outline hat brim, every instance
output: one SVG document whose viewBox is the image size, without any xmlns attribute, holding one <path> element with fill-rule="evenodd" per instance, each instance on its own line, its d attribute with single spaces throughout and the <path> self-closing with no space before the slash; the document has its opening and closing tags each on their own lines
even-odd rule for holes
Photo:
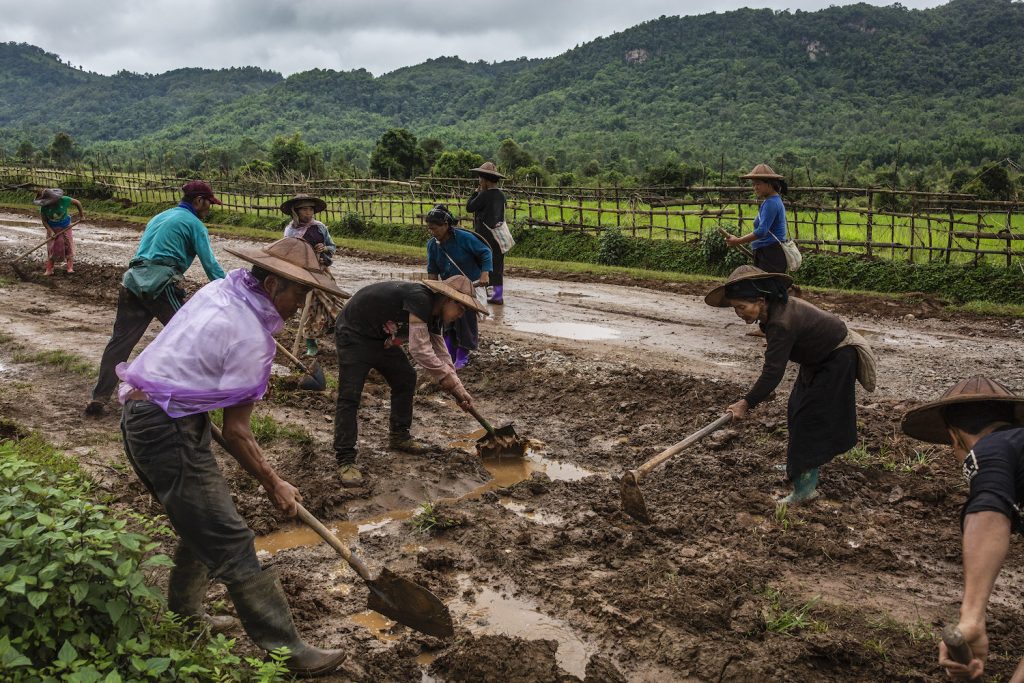
<svg viewBox="0 0 1024 683">
<path fill-rule="evenodd" d="M 500 179 L 507 177 L 496 170 L 484 169 L 479 167 L 477 168 L 471 169 L 471 171 L 480 175 L 484 175 Z"/>
<path fill-rule="evenodd" d="M 33 204 L 39 206 L 49 206 L 55 204 L 61 199 L 60 198 L 44 199 L 37 199 L 32 201 Z"/>
<path fill-rule="evenodd" d="M 284 214 L 291 215 L 294 205 L 303 202 L 312 202 L 314 213 L 318 213 L 326 210 L 327 206 L 326 202 L 322 199 L 317 197 L 303 197 L 305 198 L 290 199 L 281 204 L 280 209 Z"/>
<path fill-rule="evenodd" d="M 738 177 L 744 179 L 779 180 L 784 180 L 784 176 L 777 174 L 745 174 Z"/>
<path fill-rule="evenodd" d="M 783 281 L 788 288 L 792 284 L 793 278 L 786 274 L 782 273 L 757 273 L 736 278 L 717 286 L 708 293 L 705 297 L 705 303 L 710 306 L 724 308 L 730 306 L 725 295 L 725 289 L 730 285 L 741 281 L 762 279 L 777 278 Z"/>
<path fill-rule="evenodd" d="M 261 250 L 249 249 L 235 249 L 228 247 L 226 251 L 242 259 L 267 270 L 288 280 L 311 286 L 332 295 L 347 299 L 351 297 L 349 293 L 339 288 L 332 278 L 324 271 L 317 272 L 308 270 L 278 257 L 267 254 Z"/>
<path fill-rule="evenodd" d="M 950 445 L 951 441 L 949 435 L 947 425 L 942 415 L 944 408 L 957 405 L 982 402 L 1015 404 L 1014 414 L 1015 424 L 1024 424 L 1024 397 L 981 395 L 961 396 L 938 400 L 924 404 L 908 411 L 901 420 L 901 429 L 907 435 L 915 439 L 929 443 Z"/>
<path fill-rule="evenodd" d="M 467 308 L 486 315 L 489 313 L 488 309 L 484 306 L 474 297 L 465 294 L 448 285 L 441 281 L 435 280 L 423 280 L 421 283 L 434 291 L 444 295 L 461 304 Z"/>
</svg>

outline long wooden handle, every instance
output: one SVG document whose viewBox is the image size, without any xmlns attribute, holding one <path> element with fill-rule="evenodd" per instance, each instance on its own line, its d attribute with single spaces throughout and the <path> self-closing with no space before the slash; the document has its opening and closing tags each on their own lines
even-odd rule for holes
<svg viewBox="0 0 1024 683">
<path fill-rule="evenodd" d="M 299 368 L 306 374 L 312 375 L 311 370 L 298 358 L 294 355 L 285 347 L 281 343 L 275 339 L 275 343 L 279 351 L 281 352 Z"/>
<path fill-rule="evenodd" d="M 751 250 L 742 244 L 735 247 L 740 251 L 750 258 L 753 258 L 753 254 Z M 719 225 L 720 226 L 716 226 L 721 235 L 725 238 L 734 237 L 732 235 Z"/>
<path fill-rule="evenodd" d="M 943 628 L 942 635 L 942 639 L 946 646 L 949 656 L 955 661 L 966 666 L 974 657 L 969 645 L 966 642 L 964 637 L 958 628 L 952 624 L 948 624 Z"/>
<path fill-rule="evenodd" d="M 14 261 L 18 261 L 24 258 L 43 246 L 54 240 L 64 232 L 64 231 L 69 230 L 77 225 L 81 220 L 72 222 L 67 228 L 64 228 L 59 231 L 55 231 L 54 234 L 25 252 L 15 258 Z"/>
<path fill-rule="evenodd" d="M 667 460 L 710 433 L 731 421 L 733 416 L 731 412 L 727 412 L 718 419 L 665 450 L 633 471 L 637 479 L 646 475 Z"/>
<path fill-rule="evenodd" d="M 352 553 L 337 537 L 315 517 L 299 503 L 297 503 L 298 515 L 303 522 L 310 527 L 338 552 L 355 571 L 366 581 L 372 580 L 371 574 L 363 561 Z M 231 455 L 230 450 L 219 427 L 211 422 L 211 433 L 215 441 Z"/>
<path fill-rule="evenodd" d="M 481 415 L 474 407 L 469 407 L 468 410 L 473 416 L 484 428 L 489 436 L 493 437 L 495 434 L 495 430 L 491 424 L 484 418 Z"/>
</svg>

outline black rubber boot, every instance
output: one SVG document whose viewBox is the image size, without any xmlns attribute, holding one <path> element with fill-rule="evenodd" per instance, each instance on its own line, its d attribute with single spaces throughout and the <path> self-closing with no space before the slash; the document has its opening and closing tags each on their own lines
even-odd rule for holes
<svg viewBox="0 0 1024 683">
<path fill-rule="evenodd" d="M 260 647 L 268 652 L 286 645 L 291 653 L 286 663 L 290 672 L 298 677 L 313 677 L 333 672 L 344 660 L 347 654 L 340 649 L 326 650 L 307 645 L 298 635 L 287 600 L 276 569 L 269 569 L 261 572 L 241 582 L 230 585 L 228 589 L 238 614 L 249 637 Z"/>
<path fill-rule="evenodd" d="M 431 452 L 433 449 L 431 445 L 425 442 L 415 438 L 408 432 L 393 432 L 389 434 L 388 449 L 416 455 L 422 455 Z"/>
<path fill-rule="evenodd" d="M 168 586 L 168 609 L 200 626 L 204 625 L 214 634 L 226 632 L 238 627 L 239 620 L 228 615 L 213 616 L 205 613 L 202 603 L 209 585 L 208 569 L 180 542 L 175 553 L 174 564 L 171 570 Z"/>
</svg>

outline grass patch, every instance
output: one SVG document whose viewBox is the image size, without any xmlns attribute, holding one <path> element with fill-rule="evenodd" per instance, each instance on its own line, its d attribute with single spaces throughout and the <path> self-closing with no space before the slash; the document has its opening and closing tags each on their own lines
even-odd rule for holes
<svg viewBox="0 0 1024 683">
<path fill-rule="evenodd" d="M 801 605 L 786 608 L 783 604 L 783 599 L 780 591 L 770 587 L 765 590 L 766 603 L 761 614 L 764 625 L 767 632 L 783 634 L 791 634 L 805 630 L 821 633 L 828 632 L 828 626 L 826 622 L 814 619 L 810 614 L 821 598 L 817 597 Z"/>
<path fill-rule="evenodd" d="M 990 302 L 986 301 L 972 301 L 960 305 L 950 306 L 951 311 L 980 315 L 1017 318 L 1024 318 L 1024 305 L 1011 304 Z"/>
<path fill-rule="evenodd" d="M 911 448 L 893 448 L 884 443 L 877 447 L 870 448 L 862 442 L 841 456 L 843 460 L 859 467 L 869 468 L 874 467 L 890 472 L 904 474 L 916 472 L 924 468 L 928 468 L 938 457 L 937 449 L 930 448 L 921 449 Z"/>
<path fill-rule="evenodd" d="M 264 445 L 278 439 L 284 439 L 301 446 L 309 446 L 313 444 L 313 437 L 303 429 L 282 424 L 269 415 L 253 414 L 251 418 L 251 430 L 258 444 Z"/>
<path fill-rule="evenodd" d="M 58 477 L 65 475 L 84 476 L 77 460 L 64 455 L 37 432 L 30 430 L 17 422 L 8 418 L 0 417 L 0 442 L 13 442 L 20 458 L 39 465 L 46 470 L 53 473 Z"/>
<path fill-rule="evenodd" d="M 430 501 L 425 501 L 419 507 L 417 511 L 409 521 L 410 526 L 417 531 L 425 534 L 435 530 L 442 530 L 459 526 L 463 523 L 460 520 L 448 517 L 445 513 L 443 506 L 436 505 Z"/>
<path fill-rule="evenodd" d="M 18 363 L 38 363 L 51 366 L 63 371 L 86 376 L 95 375 L 98 371 L 96 366 L 77 355 L 57 350 L 32 353 L 21 351 L 16 351 L 11 358 Z"/>
</svg>

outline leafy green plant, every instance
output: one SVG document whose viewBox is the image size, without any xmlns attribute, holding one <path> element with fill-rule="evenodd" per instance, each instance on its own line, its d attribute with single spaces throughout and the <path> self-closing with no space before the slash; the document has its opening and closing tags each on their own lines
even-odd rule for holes
<svg viewBox="0 0 1024 683">
<path fill-rule="evenodd" d="M 787 608 L 783 606 L 783 600 L 780 591 L 770 587 L 764 592 L 768 602 L 762 609 L 762 617 L 766 631 L 774 633 L 789 634 L 808 629 L 818 632 L 824 632 L 828 630 L 828 626 L 826 622 L 816 620 L 810 616 L 810 612 L 816 605 L 819 599 L 817 597 L 801 605 Z"/>
<path fill-rule="evenodd" d="M 443 507 L 436 505 L 430 501 L 425 501 L 419 507 L 416 513 L 409 521 L 410 525 L 416 530 L 425 534 L 435 530 L 442 530 L 461 525 L 461 521 L 446 516 Z"/>
</svg>

